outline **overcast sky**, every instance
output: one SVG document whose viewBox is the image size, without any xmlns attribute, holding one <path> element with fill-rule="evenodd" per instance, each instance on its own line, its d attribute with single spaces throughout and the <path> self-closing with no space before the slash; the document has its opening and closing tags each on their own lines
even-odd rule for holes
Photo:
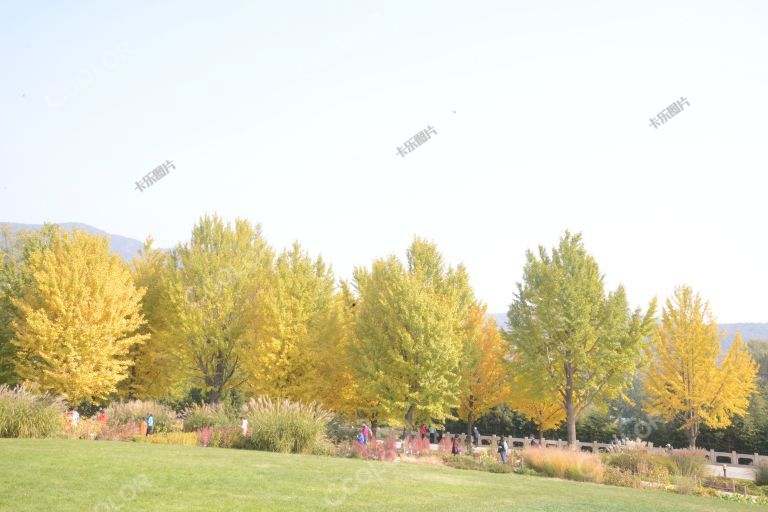
<svg viewBox="0 0 768 512">
<path fill-rule="evenodd" d="M 352 267 L 392 253 L 402 255 L 415 234 L 435 241 L 451 263 L 466 263 L 477 295 L 495 312 L 506 311 L 520 277 L 526 249 L 556 244 L 565 229 L 580 231 L 611 287 L 623 282 L 634 305 L 669 295 L 677 284 L 688 283 L 709 300 L 719 321 L 768 321 L 768 246 L 766 194 L 768 163 L 768 3 L 764 1 L 554 2 L 53 2 L 1 2 L 0 20 L 0 222 L 81 222 L 142 241 L 150 233 L 162 248 L 187 240 L 194 222 L 205 212 L 260 222 L 269 241 L 279 249 L 296 239 L 331 262 L 338 277 L 350 278 Z M 141 193 L 134 183 L 168 159 L 177 169 Z M 397 155 L 398 146 L 429 125 L 438 133 L 405 157 Z M 683 97 L 689 105 L 655 129 L 650 119 Z"/>
</svg>

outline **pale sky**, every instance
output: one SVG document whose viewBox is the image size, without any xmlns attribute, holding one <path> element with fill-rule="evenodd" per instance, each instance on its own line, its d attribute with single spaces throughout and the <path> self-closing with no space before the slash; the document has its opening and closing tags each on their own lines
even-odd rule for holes
<svg viewBox="0 0 768 512">
<path fill-rule="evenodd" d="M 768 133 L 768 3 L 764 1 L 596 2 L 148 2 L 1 2 L 0 12 L 0 222 L 81 222 L 142 241 L 150 233 L 163 248 L 188 240 L 192 226 L 205 212 L 260 222 L 270 243 L 280 249 L 295 240 L 332 263 L 338 278 L 349 278 L 353 267 L 392 253 L 402 255 L 415 234 L 435 241 L 450 263 L 465 262 L 478 297 L 494 312 L 506 312 L 521 274 L 526 249 L 554 245 L 565 229 L 580 231 L 611 287 L 623 282 L 634 306 L 669 295 L 677 284 L 688 283 L 707 298 L 719 322 L 768 321 L 768 237 L 765 230 Z M 167 159 L 177 168 L 143 193 L 135 189 L 135 182 Z M 397 155 L 397 147 L 428 125 L 438 134 L 404 158 Z M 683 96 L 691 105 L 654 130 L 649 119 Z"/>
</svg>

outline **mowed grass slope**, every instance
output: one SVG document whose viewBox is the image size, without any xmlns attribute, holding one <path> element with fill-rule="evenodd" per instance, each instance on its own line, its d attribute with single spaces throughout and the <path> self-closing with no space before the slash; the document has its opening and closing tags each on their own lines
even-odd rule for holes
<svg viewBox="0 0 768 512">
<path fill-rule="evenodd" d="M 583 511 L 660 512 L 749 510 L 756 506 L 726 503 L 719 500 L 507 474 L 495 474 L 403 463 L 382 463 L 326 457 L 285 455 L 251 451 L 97 441 L 35 440 L 0 439 L 0 510 L 27 511 L 156 511 L 256 511 L 339 510 L 434 511 Z"/>
</svg>

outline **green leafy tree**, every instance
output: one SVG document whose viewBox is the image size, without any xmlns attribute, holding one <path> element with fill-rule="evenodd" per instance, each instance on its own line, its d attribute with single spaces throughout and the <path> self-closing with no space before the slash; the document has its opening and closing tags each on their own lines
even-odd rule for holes
<svg viewBox="0 0 768 512">
<path fill-rule="evenodd" d="M 583 412 L 596 401 L 614 398 L 626 387 L 642 359 L 645 338 L 653 326 L 655 300 L 644 314 L 640 309 L 630 311 L 624 288 L 606 294 L 602 275 L 594 258 L 586 252 L 580 235 L 566 233 L 550 254 L 541 246 L 537 255 L 529 250 L 522 283 L 508 311 L 510 351 L 519 355 L 516 364 L 522 365 L 524 374 L 539 376 L 535 384 L 545 393 L 560 403 L 566 414 L 568 442 L 574 448 L 576 439 L 576 424 Z"/>
<path fill-rule="evenodd" d="M 209 402 L 216 403 L 229 391 L 239 388 L 247 379 L 242 363 L 244 354 L 252 348 L 247 315 L 255 293 L 254 284 L 258 282 L 265 261 L 270 261 L 273 256 L 261 233 L 261 226 L 253 226 L 247 221 L 238 219 L 233 225 L 225 224 L 218 216 L 204 216 L 193 229 L 191 241 L 173 250 L 167 297 L 172 307 L 172 319 L 166 324 L 168 344 L 176 350 L 176 356 L 193 384 L 203 390 Z"/>
<path fill-rule="evenodd" d="M 447 268 L 435 245 L 416 238 L 409 249 L 406 267 L 395 256 L 374 261 L 371 270 L 357 268 L 354 275 L 356 287 L 359 295 L 356 333 L 359 341 L 355 348 L 353 362 L 362 395 L 380 406 L 379 419 L 403 420 L 411 426 L 420 421 L 441 420 L 452 415 L 452 410 L 459 406 L 461 391 L 461 374 L 460 367 L 463 348 L 463 331 L 469 308 L 475 302 L 464 267 Z"/>
</svg>

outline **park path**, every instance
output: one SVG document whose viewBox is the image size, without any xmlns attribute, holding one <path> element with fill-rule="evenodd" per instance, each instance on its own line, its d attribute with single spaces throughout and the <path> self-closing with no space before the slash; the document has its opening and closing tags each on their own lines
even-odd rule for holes
<svg viewBox="0 0 768 512">
<path fill-rule="evenodd" d="M 729 478 L 733 478 L 747 480 L 755 480 L 754 470 L 752 468 L 728 466 L 726 468 L 726 476 Z M 713 476 L 723 476 L 723 464 L 717 465 L 708 465 L 708 469 Z"/>
<path fill-rule="evenodd" d="M 726 466 L 726 477 L 731 478 L 754 481 L 755 480 L 754 469 L 745 467 Z M 707 468 L 710 475 L 723 477 L 723 466 L 721 463 L 716 465 L 708 465 Z M 430 450 L 437 451 L 440 447 L 436 444 L 430 444 Z M 488 446 L 477 448 L 473 448 L 473 451 L 484 451 L 488 449 Z M 397 441 L 397 448 L 401 449 L 401 441 Z"/>
</svg>

